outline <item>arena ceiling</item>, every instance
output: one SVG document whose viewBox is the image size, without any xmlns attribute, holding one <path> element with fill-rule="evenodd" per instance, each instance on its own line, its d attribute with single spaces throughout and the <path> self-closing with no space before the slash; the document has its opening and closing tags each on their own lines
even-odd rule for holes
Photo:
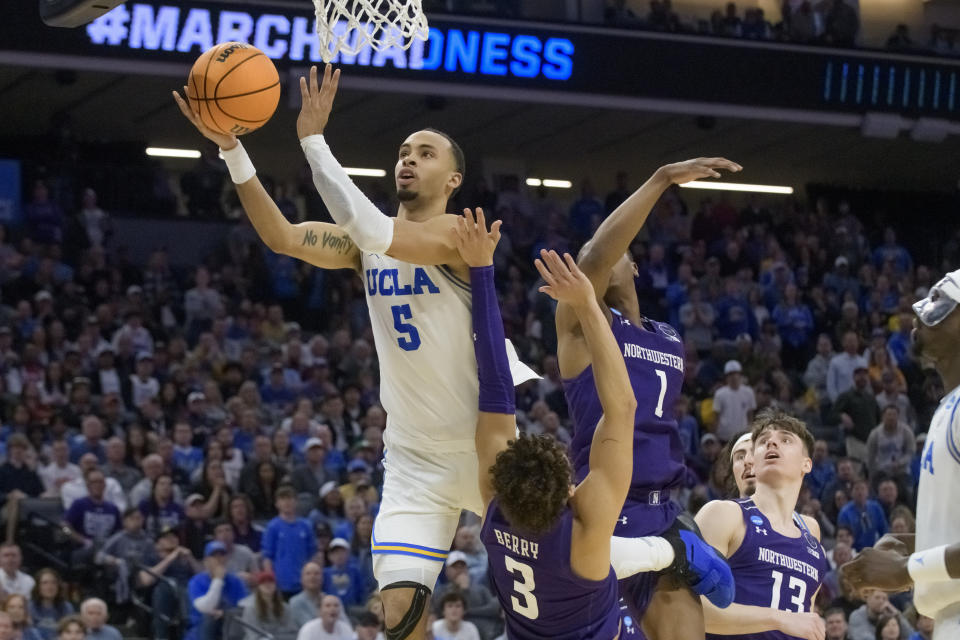
<svg viewBox="0 0 960 640">
<path fill-rule="evenodd" d="M 890 140 L 863 137 L 858 128 L 722 117 L 718 118 L 489 99 L 431 96 L 352 89 L 346 79 L 328 128 L 328 137 L 343 165 L 391 169 L 397 145 L 411 131 L 428 125 L 445 130 L 458 139 L 470 159 L 520 158 L 531 176 L 576 180 L 589 175 L 605 190 L 612 182 L 612 174 L 623 168 L 635 182 L 661 164 L 699 155 L 724 155 L 745 165 L 744 182 L 790 185 L 799 188 L 811 182 L 868 187 L 953 191 L 960 180 L 960 135 L 939 143 L 913 141 L 905 134 Z M 67 72 L 16 66 L 0 66 L 0 155 L 4 137 L 46 134 L 56 113 L 69 112 L 74 130 L 82 140 L 140 140 L 146 145 L 198 148 L 198 137 L 177 112 L 169 92 L 176 87 L 176 78 L 85 71 Z M 300 159 L 295 130 L 296 108 L 285 95 L 272 122 L 244 140 L 258 165 L 296 169 Z M 171 168 L 187 167 L 190 161 L 171 161 Z"/>
</svg>

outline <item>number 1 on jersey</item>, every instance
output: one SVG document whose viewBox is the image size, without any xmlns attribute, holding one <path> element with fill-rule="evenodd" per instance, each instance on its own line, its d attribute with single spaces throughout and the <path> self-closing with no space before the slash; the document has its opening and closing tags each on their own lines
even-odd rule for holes
<svg viewBox="0 0 960 640">
<path fill-rule="evenodd" d="M 397 340 L 400 348 L 406 351 L 413 351 L 418 349 L 422 343 L 416 326 L 404 321 L 412 319 L 412 312 L 409 304 L 402 305 L 393 305 L 391 308 L 394 321 L 394 328 L 400 335 Z"/>
<path fill-rule="evenodd" d="M 667 385 L 667 378 L 665 370 L 656 369 L 655 372 L 660 382 L 660 389 L 657 406 L 656 405 L 655 414 L 657 418 L 663 417 L 663 406 Z"/>
<path fill-rule="evenodd" d="M 519 562 L 508 556 L 504 556 L 506 569 L 516 577 L 518 572 L 521 580 L 515 580 L 513 586 L 514 592 L 522 597 L 523 601 L 511 594 L 511 601 L 512 607 L 515 612 L 535 621 L 539 616 L 538 604 L 533 592 L 535 585 L 533 570 L 529 565 Z"/>
</svg>

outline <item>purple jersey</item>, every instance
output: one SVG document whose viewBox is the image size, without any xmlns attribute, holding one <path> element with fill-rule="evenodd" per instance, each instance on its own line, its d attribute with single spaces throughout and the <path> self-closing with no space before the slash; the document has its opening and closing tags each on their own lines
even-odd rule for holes
<svg viewBox="0 0 960 640">
<path fill-rule="evenodd" d="M 794 514 L 794 521 L 802 534 L 798 537 L 787 537 L 776 532 L 751 499 L 736 500 L 741 509 L 746 530 L 743 542 L 728 560 L 736 585 L 735 603 L 764 607 L 793 612 L 811 612 L 813 599 L 828 569 L 825 551 L 799 515 Z M 735 636 L 739 640 L 784 640 L 796 638 L 777 631 L 769 631 Z M 707 634 L 708 640 L 731 640 L 731 636 Z"/>
<path fill-rule="evenodd" d="M 637 403 L 634 434 L 634 468 L 623 516 L 634 515 L 629 523 L 622 517 L 614 535 L 631 537 L 656 534 L 670 526 L 678 510 L 655 509 L 663 515 L 655 516 L 646 506 L 659 506 L 669 502 L 669 490 L 681 487 L 685 472 L 684 454 L 674 413 L 674 404 L 682 389 L 684 377 L 684 346 L 678 334 L 669 324 L 644 319 L 643 327 L 635 326 L 619 312 L 612 310 L 611 328 L 623 354 Z M 562 381 L 574 430 L 570 450 L 578 483 L 584 479 L 589 471 L 589 455 L 594 432 L 603 412 L 595 384 L 593 369 L 589 366 L 575 378 Z M 630 508 L 635 504 L 640 510 Z"/>
<path fill-rule="evenodd" d="M 505 613 L 507 636 L 510 640 L 613 640 L 619 634 L 620 610 L 616 576 L 612 568 L 604 580 L 596 581 L 579 578 L 573 572 L 570 562 L 573 514 L 569 507 L 565 509 L 558 524 L 549 532 L 540 536 L 521 534 L 510 525 L 499 508 L 497 499 L 492 499 L 480 535 L 488 555 L 488 572 L 492 588 Z"/>
</svg>

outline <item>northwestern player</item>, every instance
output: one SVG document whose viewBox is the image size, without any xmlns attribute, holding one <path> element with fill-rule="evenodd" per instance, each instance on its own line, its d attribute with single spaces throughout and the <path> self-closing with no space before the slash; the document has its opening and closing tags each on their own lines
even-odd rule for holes
<svg viewBox="0 0 960 640">
<path fill-rule="evenodd" d="M 508 636 L 512 640 L 612 640 L 618 637 L 620 621 L 616 575 L 610 565 L 610 538 L 628 487 L 632 466 L 632 418 L 636 406 L 622 356 L 594 296 L 592 287 L 567 254 L 563 261 L 552 251 L 536 264 L 547 284 L 540 290 L 570 305 L 582 321 L 585 339 L 595 362 L 597 386 L 603 412 L 591 457 L 591 472 L 577 487 L 572 487 L 572 471 L 564 446 L 550 436 L 517 436 L 514 402 L 515 394 L 505 345 L 502 321 L 493 281 L 493 250 L 499 237 L 497 222 L 488 235 L 481 213 L 476 224 L 468 215 L 461 234 L 461 253 L 471 268 L 475 344 L 479 382 L 479 415 L 476 436 L 480 489 L 485 508 L 481 539 L 487 550 L 491 585 L 503 608 Z"/>
<path fill-rule="evenodd" d="M 720 640 L 732 636 L 741 640 L 785 640 L 789 638 L 823 640 L 825 636 L 824 622 L 813 610 L 814 600 L 828 566 L 825 552 L 819 541 L 820 531 L 817 521 L 794 512 L 804 477 L 811 470 L 814 439 L 802 422 L 780 411 L 768 410 L 761 413 L 753 423 L 752 435 L 756 488 L 751 498 L 734 501 L 712 501 L 695 516 L 705 540 L 726 555 L 736 583 L 735 603 L 721 610 L 704 600 L 704 613 L 708 640 Z"/>
<path fill-rule="evenodd" d="M 454 233 L 457 216 L 446 214 L 447 201 L 463 182 L 464 155 L 452 138 L 432 130 L 415 131 L 400 146 L 394 172 L 400 208 L 395 218 L 385 216 L 354 185 L 322 139 L 340 78 L 327 64 L 321 89 L 315 67 L 311 68 L 309 82 L 301 77 L 302 106 L 297 122 L 298 137 L 313 171 L 314 183 L 337 224 L 310 222 L 290 225 L 257 178 L 251 161 L 236 137 L 209 131 L 180 96 L 173 93 L 182 113 L 206 137 L 219 145 L 240 199 L 259 236 L 272 251 L 297 258 L 321 268 L 354 270 L 363 278 L 381 372 L 381 400 L 388 414 L 384 491 L 373 534 L 373 567 L 384 604 L 387 640 L 425 637 L 427 603 L 454 537 L 462 508 L 481 513 L 475 446 L 477 379 L 472 341 L 468 271 L 457 250 Z"/>
<path fill-rule="evenodd" d="M 960 269 L 948 274 L 932 288 L 926 298 L 914 304 L 915 319 L 912 337 L 915 350 L 924 358 L 932 362 L 943 381 L 944 388 L 952 390 L 942 401 L 932 419 L 922 455 L 917 508 L 916 536 L 897 536 L 903 544 L 896 544 L 888 535 L 872 549 L 865 549 L 852 561 L 842 568 L 842 578 L 857 590 L 874 587 L 889 591 L 903 591 L 914 587 L 913 601 L 917 611 L 935 620 L 933 640 L 953 640 L 960 637 L 960 510 L 955 508 L 955 493 L 960 487 L 960 314 L 956 310 L 960 301 Z"/>
<path fill-rule="evenodd" d="M 735 439 L 730 447 L 731 473 L 739 498 L 747 498 L 753 495 L 756 490 L 757 484 L 756 476 L 754 470 L 752 433 L 748 431 Z"/>
<path fill-rule="evenodd" d="M 662 535 L 673 527 L 681 508 L 671 498 L 671 492 L 682 487 L 686 465 L 672 409 L 683 384 L 684 350 L 680 337 L 671 326 L 642 316 L 635 288 L 636 266 L 626 253 L 655 203 L 669 186 L 697 179 L 720 176 L 718 170 L 740 171 L 741 166 L 721 158 L 701 158 L 662 167 L 606 219 L 580 253 L 578 266 L 591 283 L 625 360 L 638 407 L 634 419 L 634 465 L 630 487 L 614 533 L 622 539 Z M 642 621 L 643 632 L 654 640 L 701 638 L 704 631 L 700 601 L 676 577 L 648 571 L 634 574 L 622 565 L 626 556 L 620 553 L 620 543 L 614 541 L 613 565 L 621 578 L 620 591 L 631 619 Z M 579 317 L 569 305 L 561 302 L 556 311 L 558 359 L 574 432 L 570 448 L 577 482 L 584 480 L 590 470 L 591 445 L 602 414 L 594 375 L 593 362 Z M 727 568 L 712 576 L 712 584 L 694 585 L 695 590 L 715 598 L 722 607 L 732 598 L 732 584 Z"/>
</svg>

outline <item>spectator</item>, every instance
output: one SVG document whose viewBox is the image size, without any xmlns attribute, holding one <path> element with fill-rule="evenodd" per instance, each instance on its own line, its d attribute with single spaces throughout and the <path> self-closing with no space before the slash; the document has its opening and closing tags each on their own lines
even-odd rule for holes
<svg viewBox="0 0 960 640">
<path fill-rule="evenodd" d="M 798 289 L 794 283 L 788 283 L 784 289 L 784 298 L 773 311 L 772 318 L 776 324 L 782 340 L 782 348 L 781 355 L 784 366 L 793 369 L 799 369 L 807 360 L 809 352 L 809 344 L 814 328 L 814 319 L 808 306 L 799 300 Z"/>
<path fill-rule="evenodd" d="M 878 406 L 882 408 L 890 406 L 895 406 L 899 412 L 900 419 L 908 423 L 914 431 L 916 427 L 916 419 L 909 399 L 906 394 L 900 391 L 897 378 L 893 371 L 884 371 L 881 377 L 881 390 L 875 397 Z"/>
<path fill-rule="evenodd" d="M 294 625 L 298 628 L 317 617 L 318 613 L 321 609 L 322 600 L 327 595 L 322 591 L 323 583 L 323 569 L 317 564 L 313 562 L 306 562 L 301 570 L 301 591 L 289 601 L 291 615 Z M 341 618 L 346 621 L 345 613 Z"/>
<path fill-rule="evenodd" d="M 114 627 L 107 624 L 108 614 L 107 604 L 103 600 L 96 598 L 90 598 L 82 602 L 80 609 L 80 614 L 86 629 L 86 640 L 123 640 L 120 632 Z"/>
<path fill-rule="evenodd" d="M 227 610 L 237 607 L 239 603 L 247 594 L 246 588 L 240 578 L 226 571 L 226 550 L 223 544 L 218 541 L 211 541 L 205 545 L 203 557 L 204 571 L 191 578 L 188 587 L 190 610 L 186 640 L 219 640 L 223 635 L 223 615 Z"/>
<path fill-rule="evenodd" d="M 227 571 L 236 576 L 250 586 L 256 586 L 256 580 L 258 573 L 258 561 L 255 553 L 243 544 L 236 544 L 232 525 L 226 520 L 218 520 L 213 527 L 214 538 L 225 546 Z"/>
<path fill-rule="evenodd" d="M 869 485 L 867 480 L 856 480 L 853 487 L 852 500 L 841 509 L 838 519 L 838 524 L 849 528 L 853 533 L 854 538 L 853 546 L 858 552 L 864 548 L 873 546 L 888 530 L 888 523 L 882 507 L 879 503 L 874 500 L 869 499 Z"/>
<path fill-rule="evenodd" d="M 2 610 L 10 617 L 14 632 L 14 637 L 20 640 L 44 640 L 41 632 L 34 626 L 29 614 L 27 597 L 20 594 L 12 594 L 7 597 L 3 604 Z"/>
<path fill-rule="evenodd" d="M 60 207 L 57 203 L 50 200 L 49 191 L 46 184 L 39 180 L 34 184 L 32 201 L 24 207 L 24 219 L 30 239 L 41 245 L 60 245 L 63 238 L 64 215 Z"/>
<path fill-rule="evenodd" d="M 828 368 L 827 381 L 827 393 L 831 402 L 836 402 L 840 394 L 852 388 L 854 383 L 854 373 L 859 368 L 867 369 L 867 361 L 858 353 L 859 339 L 856 331 L 848 331 L 843 336 L 842 343 L 843 351 L 833 357 Z"/>
<path fill-rule="evenodd" d="M 816 354 L 807 364 L 803 377 L 803 382 L 811 389 L 815 391 L 820 402 L 824 403 L 828 401 L 827 384 L 829 365 L 834 355 L 832 342 L 827 334 L 819 334 L 816 345 Z"/>
<path fill-rule="evenodd" d="M 907 640 L 913 629 L 902 615 L 889 601 L 887 594 L 879 590 L 872 589 L 865 596 L 865 603 L 851 614 L 849 620 L 849 635 L 851 640 L 876 640 L 877 636 L 876 626 L 882 616 L 896 617 L 900 623 L 900 631 L 899 640 Z"/>
<path fill-rule="evenodd" d="M 475 584 L 483 585 L 487 584 L 487 569 L 488 563 L 486 550 L 479 538 L 479 526 L 471 525 L 461 525 L 454 536 L 453 549 L 464 554 L 471 580 Z"/>
<path fill-rule="evenodd" d="M 875 479 L 888 478 L 895 480 L 900 486 L 907 487 L 910 481 L 910 465 L 916 451 L 916 441 L 912 431 L 907 424 L 901 421 L 899 409 L 894 405 L 889 405 L 883 410 L 881 423 L 871 431 L 867 443 L 867 466 L 870 476 Z"/>
<path fill-rule="evenodd" d="M 127 499 L 120 484 L 113 478 L 106 477 L 98 465 L 96 456 L 92 453 L 86 453 L 80 460 L 79 465 L 83 476 L 65 483 L 61 486 L 61 499 L 65 510 L 69 510 L 76 501 L 89 496 L 89 487 L 85 476 L 88 472 L 96 470 L 104 477 L 104 500 L 115 506 L 118 510 L 124 510 L 128 505 Z"/>
<path fill-rule="evenodd" d="M 316 552 L 316 542 L 311 524 L 305 519 L 296 517 L 296 492 L 289 486 L 278 489 L 276 496 L 276 507 L 278 515 L 270 521 L 263 536 L 262 546 L 264 563 L 264 568 L 275 572 L 278 586 L 287 600 L 301 590 L 300 569 Z"/>
<path fill-rule="evenodd" d="M 155 640 L 168 640 L 170 636 L 171 623 L 182 616 L 181 612 L 186 604 L 183 597 L 188 591 L 189 581 L 201 567 L 188 548 L 182 547 L 176 530 L 168 528 L 161 532 L 152 551 L 145 556 L 143 562 L 151 571 L 142 570 L 137 574 L 139 587 L 150 589 L 149 602 L 155 613 L 150 619 L 152 636 Z M 158 576 L 166 579 L 157 580 Z"/>
<path fill-rule="evenodd" d="M 8 540 L 18 517 L 18 509 L 19 501 L 26 497 L 37 497 L 45 490 L 38 474 L 27 464 L 27 453 L 29 446 L 29 442 L 26 437 L 20 434 L 13 434 L 7 440 L 7 459 L 0 467 L 0 500 L 4 505 L 2 515 L 8 524 Z"/>
<path fill-rule="evenodd" d="M 346 608 L 362 605 L 366 596 L 366 589 L 365 580 L 356 566 L 350 562 L 350 545 L 348 541 L 342 538 L 334 538 L 330 543 L 327 549 L 327 554 L 330 564 L 323 571 L 323 581 L 331 594 L 337 596 Z"/>
<path fill-rule="evenodd" d="M 152 399 L 158 397 L 160 389 L 159 381 L 153 374 L 154 361 L 152 353 L 152 337 L 150 343 L 151 351 L 140 351 L 136 357 L 136 372 L 130 376 L 131 403 L 135 408 L 139 409 Z M 138 328 L 146 331 L 142 326 Z"/>
<path fill-rule="evenodd" d="M 105 450 L 102 442 L 103 432 L 103 423 L 96 415 L 89 415 L 84 418 L 82 422 L 82 434 L 76 437 L 73 442 L 71 448 L 71 462 L 77 463 L 84 454 L 91 453 L 95 455 L 98 464 L 102 464 L 105 460 Z"/>
<path fill-rule="evenodd" d="M 53 640 L 57 637 L 59 620 L 74 614 L 74 607 L 66 598 L 66 588 L 59 574 L 51 568 L 44 568 L 37 573 L 36 584 L 31 593 L 31 599 L 29 603 L 29 615 L 44 640 Z M 2 551 L 0 551 L 0 558 L 2 558 Z"/>
<path fill-rule="evenodd" d="M 210 524 L 210 517 L 203 496 L 199 494 L 190 494 L 184 502 L 186 520 L 182 525 L 180 531 L 181 540 L 197 559 L 202 558 L 206 543 L 212 533 L 212 528 Z"/>
<path fill-rule="evenodd" d="M 477 627 L 470 622 L 464 620 L 466 605 L 464 597 L 458 592 L 450 592 L 441 600 L 440 607 L 441 617 L 433 623 L 432 628 L 434 640 L 481 640 Z"/>
<path fill-rule="evenodd" d="M 30 596 L 36 584 L 34 578 L 22 571 L 22 554 L 19 546 L 12 543 L 6 543 L 0 546 L 0 591 L 5 594 L 16 594 L 26 596 Z"/>
<path fill-rule="evenodd" d="M 679 312 L 680 321 L 683 327 L 685 343 L 693 346 L 698 352 L 705 354 L 711 350 L 713 344 L 714 324 L 716 317 L 715 310 L 711 304 L 702 300 L 702 292 L 700 288 L 693 288 L 689 293 L 689 301 L 680 307 Z"/>
<path fill-rule="evenodd" d="M 276 498 L 283 472 L 279 466 L 271 461 L 259 462 L 257 469 L 257 478 L 255 483 L 251 486 L 248 494 L 254 509 L 253 515 L 256 520 L 268 520 L 276 515 Z"/>
<path fill-rule="evenodd" d="M 81 207 L 79 213 L 80 220 L 90 246 L 99 248 L 103 248 L 110 234 L 110 223 L 109 216 L 97 205 L 97 193 L 92 188 L 86 188 L 83 193 Z"/>
<path fill-rule="evenodd" d="M 253 507 L 248 497 L 242 494 L 234 496 L 230 500 L 228 518 L 233 528 L 235 541 L 239 544 L 243 544 L 256 553 L 260 553 L 263 532 L 261 528 L 253 524 Z"/>
<path fill-rule="evenodd" d="M 210 329 L 213 319 L 222 312 L 223 306 L 219 292 L 210 287 L 210 274 L 206 267 L 200 265 L 195 272 L 194 287 L 186 291 L 184 298 L 184 309 L 186 316 L 185 325 L 189 336 L 194 338 L 202 332 Z"/>
<path fill-rule="evenodd" d="M 84 622 L 80 616 L 71 615 L 60 620 L 56 627 L 56 636 L 57 640 L 85 640 L 87 630 Z M 1 638 L 3 633 L 0 633 Z"/>
<path fill-rule="evenodd" d="M 75 561 L 80 562 L 91 559 L 109 537 L 119 529 L 121 524 L 121 513 L 117 506 L 105 500 L 104 496 L 106 485 L 105 477 L 99 469 L 93 468 L 85 472 L 84 478 L 88 495 L 74 501 L 65 514 L 64 519 L 71 531 L 73 538 L 84 547 L 74 554 Z"/>
<path fill-rule="evenodd" d="M 44 486 L 44 497 L 61 497 L 61 488 L 65 483 L 82 478 L 82 472 L 79 467 L 69 461 L 70 448 L 66 440 L 58 439 L 53 442 L 50 447 L 51 455 L 51 460 L 49 464 L 39 467 L 38 474 Z"/>
<path fill-rule="evenodd" d="M 894 32 L 887 40 L 886 45 L 887 49 L 902 50 L 911 50 L 914 46 L 913 41 L 909 34 L 908 26 L 902 23 L 897 25 Z M 886 259 L 885 254 L 880 252 L 885 248 L 879 246 L 874 253 L 874 259 L 875 265 L 879 261 L 878 268 L 882 266 Z"/>
<path fill-rule="evenodd" d="M 0 611 L 0 640 L 14 640 L 14 630 L 12 621 L 10 617 L 7 613 Z"/>
<path fill-rule="evenodd" d="M 277 589 L 276 579 L 272 571 L 266 570 L 257 574 L 255 580 L 256 586 L 252 599 L 243 607 L 242 620 L 264 632 L 275 636 L 288 634 L 292 634 L 294 630 L 289 609 Z M 259 640 L 263 634 L 248 628 L 245 632 L 245 640 Z"/>
<path fill-rule="evenodd" d="M 452 551 L 446 559 L 444 572 L 447 584 L 437 590 L 433 595 L 434 609 L 438 607 L 448 593 L 458 593 L 463 596 L 467 612 L 465 618 L 476 626 L 482 638 L 493 638 L 502 628 L 502 620 L 499 603 L 487 587 L 481 584 L 473 583 L 467 567 L 467 555 L 459 551 Z"/>
<path fill-rule="evenodd" d="M 193 437 L 193 430 L 188 422 L 178 422 L 174 425 L 173 434 L 173 465 L 182 471 L 185 475 L 190 476 L 193 472 L 204 464 L 204 457 L 201 449 L 192 445 Z"/>
<path fill-rule="evenodd" d="M 581 191 L 579 199 L 574 202 L 568 214 L 570 229 L 575 240 L 584 240 L 590 237 L 592 232 L 604 215 L 604 205 L 596 196 L 592 184 L 588 179 L 584 179 L 581 184 Z"/>
<path fill-rule="evenodd" d="M 341 619 L 341 602 L 334 596 L 328 595 L 323 597 L 321 606 L 319 610 L 319 616 L 303 625 L 297 636 L 297 640 L 355 640 L 353 630 L 348 623 Z"/>
<path fill-rule="evenodd" d="M 837 397 L 834 409 L 839 418 L 840 432 L 845 439 L 847 455 L 861 461 L 868 461 L 868 452 L 866 442 L 871 432 L 880 421 L 880 411 L 869 383 L 868 370 L 863 363 L 856 367 L 854 374 L 854 386 L 843 392 Z"/>
<path fill-rule="evenodd" d="M 178 528 L 186 519 L 185 513 L 182 507 L 174 501 L 174 487 L 172 477 L 163 473 L 155 479 L 151 497 L 137 505 L 145 520 L 145 529 L 152 538 L 156 538 L 164 528 Z"/>
<path fill-rule="evenodd" d="M 355 640 L 382 640 L 381 630 L 383 626 L 381 622 L 376 615 L 367 611 L 365 611 L 359 615 L 357 619 Z"/>
<path fill-rule="evenodd" d="M 825 632 L 826 630 L 825 640 L 852 640 L 847 633 L 848 627 L 845 612 L 839 608 L 831 608 L 826 611 L 824 615 L 825 621 Z"/>
<path fill-rule="evenodd" d="M 827 41 L 838 46 L 847 47 L 853 47 L 859 30 L 859 17 L 856 10 L 844 0 L 832 0 L 828 6 L 824 18 Z"/>
<path fill-rule="evenodd" d="M 313 437 L 307 440 L 304 448 L 305 456 L 305 462 L 295 467 L 291 474 L 291 483 L 298 494 L 308 494 L 312 499 L 319 495 L 319 490 L 328 480 L 328 474 L 324 466 L 326 454 L 326 447 L 321 439 Z"/>
<path fill-rule="evenodd" d="M 757 407 L 755 395 L 752 388 L 741 384 L 741 376 L 742 368 L 739 362 L 735 360 L 729 360 L 724 367 L 725 385 L 721 387 L 714 393 L 713 406 L 717 416 L 716 436 L 724 443 L 735 434 L 744 430 L 753 419 L 753 414 Z"/>
<path fill-rule="evenodd" d="M 904 312 L 899 314 L 897 330 L 891 335 L 888 341 L 888 349 L 893 355 L 897 366 L 902 370 L 911 366 L 913 361 L 912 352 L 911 332 L 913 327 L 913 320 L 914 314 L 911 312 Z"/>
<path fill-rule="evenodd" d="M 124 493 L 129 492 L 141 478 L 141 474 L 137 470 L 126 463 L 127 452 L 124 440 L 119 437 L 113 437 L 107 440 L 105 449 L 106 453 L 106 461 L 102 468 L 106 476 L 115 480 L 120 486 Z"/>
<path fill-rule="evenodd" d="M 640 26 L 640 21 L 631 9 L 626 6 L 626 0 L 614 0 L 604 9 L 604 21 L 606 25 L 622 28 L 636 28 Z M 618 187 L 619 185 L 619 176 L 622 174 L 618 174 Z M 613 209 L 607 209 L 609 213 Z M 608 201 L 610 200 L 610 196 L 608 196 Z"/>
<path fill-rule="evenodd" d="M 143 478 L 137 482 L 130 491 L 130 504 L 139 505 L 150 498 L 153 493 L 155 484 L 160 475 L 166 473 L 172 478 L 172 469 L 165 469 L 162 457 L 157 454 L 150 454 L 142 459 L 141 466 L 143 473 Z M 173 483 L 173 502 L 180 504 L 184 501 L 180 487 Z"/>
<path fill-rule="evenodd" d="M 910 640 L 932 640 L 934 628 L 934 619 L 921 614 L 918 614 L 915 625 L 915 632 L 910 636 Z"/>
<path fill-rule="evenodd" d="M 107 566 L 106 576 L 112 581 L 116 602 L 126 602 L 129 597 L 129 577 L 137 565 L 152 551 L 153 541 L 143 530 L 143 516 L 137 508 L 131 507 L 123 513 L 123 529 L 106 540 L 102 547 L 96 554 L 94 560 L 96 564 Z"/>
<path fill-rule="evenodd" d="M 628 174 L 624 171 L 618 171 L 615 177 L 615 189 L 606 195 L 605 202 L 605 209 L 607 216 L 611 213 L 625 201 L 633 192 L 628 183 Z M 632 15 L 630 9 L 623 7 L 624 2 L 620 2 L 620 8 L 608 7 L 606 11 L 609 13 L 612 9 L 619 12 L 625 11 Z M 612 24 L 608 20 L 607 24 Z"/>
<path fill-rule="evenodd" d="M 899 498 L 899 490 L 896 482 L 892 479 L 880 476 L 876 483 L 877 501 L 882 507 L 893 532 L 894 527 L 893 518 L 895 511 L 899 508 L 906 508 L 901 505 Z M 905 522 L 900 522 L 897 527 L 908 528 Z M 903 533 L 908 533 L 911 531 L 900 531 Z M 902 515 L 899 520 L 903 520 Z"/>
<path fill-rule="evenodd" d="M 828 443 L 825 440 L 819 439 L 815 441 L 812 457 L 812 466 L 811 470 L 805 479 L 805 484 L 810 488 L 812 495 L 818 498 L 823 495 L 824 489 L 833 483 L 837 476 L 835 464 L 829 455 Z"/>
</svg>

